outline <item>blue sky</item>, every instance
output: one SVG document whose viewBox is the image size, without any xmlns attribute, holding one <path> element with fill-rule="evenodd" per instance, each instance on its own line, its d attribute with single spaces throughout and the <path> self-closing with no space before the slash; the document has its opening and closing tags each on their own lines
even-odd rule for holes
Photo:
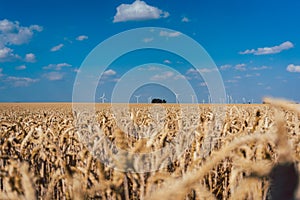
<svg viewBox="0 0 300 200">
<path fill-rule="evenodd" d="M 297 89 L 300 82 L 300 2 L 291 0 L 287 1 L 279 0 L 268 1 L 260 0 L 243 1 L 237 0 L 181 0 L 171 1 L 147 0 L 143 1 L 125 0 L 104 1 L 98 0 L 64 0 L 41 1 L 37 0 L 1 0 L 0 5 L 0 101 L 4 102 L 37 101 L 72 101 L 72 93 L 76 76 L 80 73 L 80 67 L 85 58 L 99 43 L 120 32 L 136 28 L 147 27 L 161 27 L 175 30 L 165 37 L 176 37 L 179 32 L 192 38 L 203 46 L 215 63 L 222 77 L 226 92 L 235 102 L 252 101 L 261 102 L 262 97 L 269 96 L 280 97 L 300 101 L 300 94 Z M 104 92 L 106 101 L 110 101 L 111 95 L 116 84 L 121 80 L 123 76 L 135 66 L 150 63 L 158 63 L 166 65 L 174 69 L 192 85 L 199 102 L 207 101 L 209 94 L 205 83 L 191 64 L 179 56 L 170 53 L 153 50 L 142 50 L 126 54 L 115 60 L 106 70 L 98 84 L 96 95 L 97 102 Z M 165 98 L 169 102 L 175 102 L 175 96 L 166 88 L 154 85 L 147 85 L 132 92 L 131 101 L 136 101 L 134 95 L 141 95 L 139 102 L 147 102 L 149 96 Z M 175 82 L 179 76 L 171 70 L 161 69 L 157 66 L 149 65 L 147 69 L 152 69 L 153 80 L 164 79 L 171 79 Z M 151 38 L 145 38 L 145 42 L 151 42 Z"/>
</svg>

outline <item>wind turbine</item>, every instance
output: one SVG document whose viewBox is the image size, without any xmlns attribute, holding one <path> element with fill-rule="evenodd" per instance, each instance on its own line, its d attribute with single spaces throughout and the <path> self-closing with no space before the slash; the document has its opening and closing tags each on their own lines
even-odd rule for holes
<svg viewBox="0 0 300 200">
<path fill-rule="evenodd" d="M 99 99 L 103 100 L 102 101 L 102 103 L 104 103 L 106 98 L 105 97 L 105 93 L 103 93 L 103 94 Z"/>
<path fill-rule="evenodd" d="M 194 104 L 194 99 L 195 95 L 191 95 L 192 99 L 192 104 Z"/>
<path fill-rule="evenodd" d="M 140 95 L 135 95 L 136 99 L 136 102 L 138 105 L 139 101 Z"/>
<path fill-rule="evenodd" d="M 180 94 L 178 94 L 174 92 L 176 99 L 176 103 L 178 104 L 179 103 L 179 99 L 178 98 Z"/>
<path fill-rule="evenodd" d="M 148 97 L 148 103 L 151 103 L 152 99 L 152 96 Z"/>
<path fill-rule="evenodd" d="M 211 97 L 212 96 L 208 95 L 208 101 L 209 105 L 211 102 Z"/>
<path fill-rule="evenodd" d="M 242 100 L 245 105 L 246 101 L 246 100 L 243 96 Z"/>
</svg>

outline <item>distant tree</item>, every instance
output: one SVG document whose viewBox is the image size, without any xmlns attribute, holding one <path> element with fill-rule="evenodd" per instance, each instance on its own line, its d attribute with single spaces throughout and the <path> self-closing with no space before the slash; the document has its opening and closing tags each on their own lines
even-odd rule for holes
<svg viewBox="0 0 300 200">
<path fill-rule="evenodd" d="M 167 103 L 166 100 L 162 99 L 164 100 L 157 98 L 153 98 L 155 99 L 152 99 L 151 103 Z"/>
</svg>

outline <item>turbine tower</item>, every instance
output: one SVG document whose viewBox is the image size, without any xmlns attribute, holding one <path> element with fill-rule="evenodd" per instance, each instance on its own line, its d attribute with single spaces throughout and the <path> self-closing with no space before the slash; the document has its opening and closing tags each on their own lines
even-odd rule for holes
<svg viewBox="0 0 300 200">
<path fill-rule="evenodd" d="M 246 100 L 243 96 L 242 100 L 244 104 L 246 104 Z"/>
<path fill-rule="evenodd" d="M 152 96 L 148 97 L 148 103 L 151 103 L 152 99 Z"/>
<path fill-rule="evenodd" d="M 98 99 L 101 99 L 102 103 L 104 103 L 106 99 L 105 97 L 105 93 L 103 93 L 103 95 Z"/>
<path fill-rule="evenodd" d="M 140 95 L 135 95 L 137 105 L 139 102 Z"/>
<path fill-rule="evenodd" d="M 191 95 L 192 99 L 192 104 L 196 103 L 195 102 L 194 98 L 195 96 L 196 95 Z"/>
<path fill-rule="evenodd" d="M 178 94 L 174 92 L 176 99 L 176 103 L 178 104 L 179 103 L 179 99 L 178 98 L 180 94 Z"/>
<path fill-rule="evenodd" d="M 234 102 L 233 98 L 232 97 L 231 95 L 230 98 L 230 103 L 233 104 Z"/>
</svg>

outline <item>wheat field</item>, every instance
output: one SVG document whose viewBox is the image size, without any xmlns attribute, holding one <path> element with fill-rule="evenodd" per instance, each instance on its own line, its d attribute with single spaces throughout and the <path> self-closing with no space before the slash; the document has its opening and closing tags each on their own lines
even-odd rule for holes
<svg viewBox="0 0 300 200">
<path fill-rule="evenodd" d="M 180 113 L 181 109 L 189 109 L 188 105 L 184 108 L 167 104 L 153 110 L 149 104 L 132 105 L 123 111 L 121 105 L 118 116 L 114 114 L 110 104 L 97 104 L 94 123 L 82 117 L 83 113 L 74 112 L 70 103 L 0 103 L 0 199 L 126 199 L 260 199 L 300 199 L 299 179 L 300 163 L 300 107 L 281 100 L 265 99 L 266 104 L 248 105 L 197 105 L 197 113 L 189 114 L 190 110 L 184 110 L 187 115 Z M 172 157 L 173 152 L 168 152 L 148 160 L 137 160 L 130 164 L 129 153 L 115 158 L 114 152 L 122 151 L 134 154 L 147 154 L 164 148 L 172 144 L 174 152 L 184 149 L 178 157 Z M 115 146 L 111 154 L 104 151 L 110 145 Z M 112 165 L 107 164 L 100 159 L 107 159 Z M 118 120 L 126 125 L 119 127 Z M 120 117 L 127 114 L 130 119 Z M 104 136 L 108 142 L 101 141 Z M 140 169 L 148 169 L 141 173 Z M 127 170 L 117 170 L 125 167 Z"/>
</svg>

